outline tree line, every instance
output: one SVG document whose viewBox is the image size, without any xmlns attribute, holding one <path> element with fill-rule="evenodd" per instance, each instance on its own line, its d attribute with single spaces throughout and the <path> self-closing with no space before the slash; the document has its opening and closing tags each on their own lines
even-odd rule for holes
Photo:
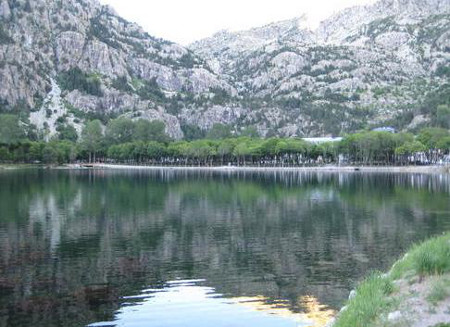
<svg viewBox="0 0 450 327">
<path fill-rule="evenodd" d="M 442 128 L 424 128 L 417 134 L 367 131 L 346 135 L 341 141 L 318 144 L 309 143 L 300 138 L 257 138 L 255 131 L 249 129 L 242 135 L 233 138 L 227 126 L 216 124 L 203 139 L 188 141 L 173 141 L 165 132 L 165 125 L 162 121 L 133 120 L 125 118 L 112 119 L 105 127 L 98 119 L 88 122 L 82 131 L 80 138 L 74 139 L 72 134 L 69 139 L 64 132 L 48 142 L 33 139 L 27 132 L 26 126 L 15 115 L 0 115 L 0 161 L 10 163 L 34 163 L 57 164 L 80 162 L 90 163 L 95 162 L 125 163 L 130 164 L 205 166 L 222 165 L 283 166 L 295 166 L 325 164 L 386 165 L 429 164 L 440 163 L 450 151 L 450 131 Z"/>
</svg>

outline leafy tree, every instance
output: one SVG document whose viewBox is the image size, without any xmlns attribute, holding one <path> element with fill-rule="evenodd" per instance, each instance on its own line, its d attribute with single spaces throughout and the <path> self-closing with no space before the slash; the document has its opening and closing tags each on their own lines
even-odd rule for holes
<svg viewBox="0 0 450 327">
<path fill-rule="evenodd" d="M 262 150 L 262 144 L 261 140 L 257 139 L 250 139 L 250 141 L 248 143 L 251 157 L 259 157 L 263 155 Z"/>
<path fill-rule="evenodd" d="M 439 123 L 440 127 L 448 129 L 450 128 L 450 106 L 448 105 L 439 105 L 437 108 L 437 122 Z"/>
<path fill-rule="evenodd" d="M 10 159 L 10 153 L 8 148 L 3 146 L 0 146 L 0 161 L 9 161 Z"/>
<path fill-rule="evenodd" d="M 421 131 L 417 138 L 420 142 L 430 149 L 436 149 L 438 144 L 440 140 L 448 136 L 449 136 L 449 131 L 445 129 L 439 128 L 426 128 L 422 130 Z"/>
<path fill-rule="evenodd" d="M 147 156 L 147 146 L 145 142 L 142 141 L 132 142 L 134 148 L 133 149 L 133 158 L 138 162 L 142 162 Z"/>
<path fill-rule="evenodd" d="M 277 143 L 275 147 L 275 152 L 279 154 L 301 154 L 306 152 L 308 146 L 306 142 L 302 140 L 296 139 L 286 139 Z"/>
<path fill-rule="evenodd" d="M 280 139 L 274 137 L 272 138 L 265 140 L 261 146 L 262 155 L 273 156 L 277 154 L 278 143 L 280 142 Z"/>
<path fill-rule="evenodd" d="M 125 143 L 120 145 L 120 155 L 122 159 L 130 159 L 134 156 L 135 152 L 135 144 L 131 143 Z"/>
<path fill-rule="evenodd" d="M 61 140 L 67 140 L 73 142 L 77 142 L 78 138 L 78 134 L 76 130 L 72 125 L 66 124 L 65 125 L 61 125 L 56 128 L 56 129 L 58 132 L 58 139 Z"/>
<path fill-rule="evenodd" d="M 237 144 L 233 151 L 233 155 L 238 158 L 238 164 L 240 163 L 239 159 L 243 159 L 242 160 L 245 165 L 245 157 L 250 155 L 251 153 L 251 151 L 248 143 L 246 142 L 241 142 Z"/>
<path fill-rule="evenodd" d="M 2 114 L 0 117 L 0 144 L 9 146 L 14 145 L 20 143 L 24 139 L 25 135 L 24 131 L 20 125 L 20 122 L 18 117 L 14 115 L 6 114 Z"/>
<path fill-rule="evenodd" d="M 167 153 L 167 150 L 164 144 L 154 141 L 152 141 L 147 144 L 147 156 L 150 158 L 155 159 L 159 159 Z"/>
<path fill-rule="evenodd" d="M 205 131 L 204 131 L 197 126 L 193 125 L 185 124 L 186 125 L 181 125 L 181 128 L 184 134 L 184 139 L 188 141 L 196 140 L 197 139 L 201 139 L 205 137 L 206 135 Z"/>
<path fill-rule="evenodd" d="M 254 157 L 259 157 L 265 154 L 263 150 L 263 144 L 261 140 L 251 139 L 243 137 L 238 139 L 233 151 L 233 155 L 238 159 L 238 165 L 241 159 L 245 165 L 247 159 L 251 159 Z"/>
<path fill-rule="evenodd" d="M 450 152 L 450 136 L 448 136 L 441 139 L 437 142 L 437 148 L 443 150 L 447 152 L 447 153 Z"/>
<path fill-rule="evenodd" d="M 95 121 L 88 122 L 84 128 L 82 132 L 81 141 L 82 146 L 89 154 L 89 162 L 92 162 L 92 158 L 96 161 L 96 155 L 102 148 L 104 141 L 102 128 L 100 120 L 93 120 Z"/>
<path fill-rule="evenodd" d="M 419 141 L 411 141 L 413 142 L 408 142 L 397 148 L 396 147 L 395 153 L 398 155 L 409 155 L 425 151 L 426 149 L 425 145 L 424 145 Z"/>
<path fill-rule="evenodd" d="M 368 164 L 378 161 L 388 164 L 394 162 L 395 149 L 408 138 L 406 135 L 396 136 L 398 135 L 386 132 L 365 132 L 347 135 L 341 143 L 341 149 L 357 162 L 361 162 Z"/>
<path fill-rule="evenodd" d="M 200 164 L 201 159 L 202 160 L 206 163 L 208 159 L 212 156 L 216 155 L 216 149 L 213 143 L 212 143 L 208 140 L 198 140 L 191 142 L 188 146 L 188 155 L 193 158 L 197 159 Z"/>
<path fill-rule="evenodd" d="M 108 148 L 107 153 L 108 158 L 113 159 L 120 159 L 120 145 L 113 145 Z"/>
<path fill-rule="evenodd" d="M 108 144 L 119 144 L 128 143 L 132 141 L 135 130 L 135 126 L 134 122 L 130 119 L 121 117 L 121 118 L 114 119 L 109 122 L 106 128 L 106 137 Z"/>
<path fill-rule="evenodd" d="M 169 144 L 169 145 L 167 149 L 167 153 L 174 158 L 187 158 L 189 154 L 189 143 L 185 141 L 179 141 Z"/>
<path fill-rule="evenodd" d="M 43 150 L 45 147 L 45 143 L 43 142 L 33 142 L 30 144 L 29 153 L 29 159 L 32 161 L 42 161 L 43 159 Z"/>
<path fill-rule="evenodd" d="M 59 154 L 58 155 L 58 150 L 54 145 L 49 143 L 50 144 L 46 144 L 42 151 L 42 158 L 44 163 L 54 163 L 57 161 Z"/>
<path fill-rule="evenodd" d="M 244 137 L 256 138 L 259 137 L 259 134 L 255 126 L 250 126 L 245 128 L 241 131 L 240 135 Z"/>
<path fill-rule="evenodd" d="M 237 143 L 237 139 L 225 139 L 218 144 L 217 149 L 217 155 L 219 155 L 221 159 L 221 164 L 223 165 L 225 157 L 230 156 L 232 155 L 235 147 Z"/>
<path fill-rule="evenodd" d="M 142 141 L 146 142 L 151 141 L 164 142 L 168 142 L 169 138 L 165 131 L 166 126 L 165 126 L 164 122 L 157 120 L 153 121 L 149 121 L 141 119 L 135 123 L 134 139 L 137 141 Z"/>
<path fill-rule="evenodd" d="M 212 127 L 207 134 L 206 138 L 213 139 L 221 139 L 230 138 L 231 136 L 231 130 L 230 126 L 218 123 L 217 123 L 212 126 Z"/>
<path fill-rule="evenodd" d="M 68 162 L 71 162 L 75 160 L 77 156 L 77 151 L 76 144 L 73 142 L 66 140 L 62 140 L 64 141 L 55 142 L 54 145 L 56 147 L 58 155 L 57 160 L 58 163 L 60 164 Z"/>
<path fill-rule="evenodd" d="M 45 144 L 42 150 L 42 160 L 46 163 L 56 163 L 61 164 L 73 161 L 77 155 L 76 147 L 75 143 L 65 140 L 63 141 L 52 141 Z"/>
</svg>

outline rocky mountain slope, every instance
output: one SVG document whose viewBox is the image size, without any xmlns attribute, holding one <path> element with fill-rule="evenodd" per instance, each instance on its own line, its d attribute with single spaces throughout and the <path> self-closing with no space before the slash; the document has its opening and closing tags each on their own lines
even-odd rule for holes
<svg viewBox="0 0 450 327">
<path fill-rule="evenodd" d="M 3 110 L 31 110 L 31 121 L 39 127 L 47 129 L 47 134 L 54 134 L 56 120 L 70 116 L 77 122 L 89 115 L 94 116 L 115 115 L 130 111 L 151 119 L 161 119 L 166 123 L 170 136 L 177 138 L 183 137 L 178 119 L 170 113 L 169 107 L 177 107 L 187 94 L 191 97 L 210 93 L 210 88 L 232 94 L 235 89 L 215 74 L 196 56 L 189 50 L 173 43 L 151 37 L 138 26 L 122 19 L 109 6 L 103 6 L 96 0 L 66 0 L 62 1 L 38 0 L 0 0 L 0 78 L 1 84 L 0 99 Z"/>
<path fill-rule="evenodd" d="M 210 38 L 193 43 L 190 48 L 202 57 L 246 98 L 252 97 L 269 103 L 270 110 L 260 105 L 252 111 L 253 121 L 262 130 L 292 135 L 307 135 L 325 133 L 335 134 L 364 126 L 368 123 L 375 125 L 384 123 L 420 104 L 430 90 L 435 90 L 448 82 L 450 75 L 444 73 L 450 62 L 450 2 L 442 0 L 382 0 L 373 5 L 350 8 L 326 20 L 314 32 L 306 29 L 301 18 L 236 33 L 220 32 Z"/>
<path fill-rule="evenodd" d="M 427 94 L 445 86 L 450 77 L 450 4 L 449 0 L 382 0 L 373 5 L 350 8 L 325 20 L 316 31 L 307 30 L 303 17 L 235 33 L 223 31 L 207 39 L 196 42 L 188 48 L 150 36 L 138 26 L 123 19 L 107 6 L 103 6 L 96 0 L 0 0 L 0 112 L 16 112 L 39 129 L 45 139 L 56 135 L 61 126 L 72 125 L 80 132 L 86 120 L 96 118 L 104 120 L 122 115 L 136 119 L 163 120 L 170 136 L 179 139 L 190 129 L 208 130 L 215 123 L 230 124 L 237 133 L 244 127 L 255 126 L 262 136 L 274 135 L 293 136 L 335 134 L 352 131 L 363 127 L 386 124 L 420 106 Z M 426 123 L 429 118 L 425 115 L 415 118 L 410 115 L 403 121 L 403 125 Z"/>
</svg>

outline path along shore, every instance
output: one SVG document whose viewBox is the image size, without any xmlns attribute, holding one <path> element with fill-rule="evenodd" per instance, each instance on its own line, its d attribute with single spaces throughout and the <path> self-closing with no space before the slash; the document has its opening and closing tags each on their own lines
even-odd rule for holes
<svg viewBox="0 0 450 327">
<path fill-rule="evenodd" d="M 266 167 L 244 166 L 219 166 L 215 167 L 201 166 L 144 166 L 113 164 L 99 164 L 88 164 L 90 165 L 76 164 L 63 166 L 70 169 L 84 168 L 103 169 L 130 170 L 181 170 L 204 171 L 243 171 L 254 172 L 287 171 L 312 172 L 349 172 L 392 173 L 430 173 L 435 174 L 450 173 L 450 166 L 328 166 L 306 167 Z"/>
</svg>

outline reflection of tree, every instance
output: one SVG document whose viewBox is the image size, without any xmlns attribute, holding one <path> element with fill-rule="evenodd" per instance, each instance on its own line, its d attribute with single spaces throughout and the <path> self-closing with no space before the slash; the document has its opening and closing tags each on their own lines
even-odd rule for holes
<svg viewBox="0 0 450 327">
<path fill-rule="evenodd" d="M 385 268 L 412 242 L 450 228 L 450 223 L 444 214 L 450 211 L 448 177 L 413 175 L 374 175 L 271 173 L 245 173 L 233 174 L 159 171 L 150 173 L 78 172 L 45 172 L 32 171 L 0 174 L 0 244 L 3 250 L 0 254 L 0 295 L 0 322 L 0 326 L 19 326 L 27 324 L 78 326 L 88 322 L 110 319 L 113 311 L 117 306 L 117 296 L 137 293 L 143 286 L 156 285 L 177 278 L 204 278 L 221 293 L 231 296 L 265 296 L 268 300 L 287 299 L 293 311 L 306 312 L 298 297 L 309 295 L 333 307 L 339 306 L 356 280 L 365 275 L 369 269 Z"/>
</svg>

